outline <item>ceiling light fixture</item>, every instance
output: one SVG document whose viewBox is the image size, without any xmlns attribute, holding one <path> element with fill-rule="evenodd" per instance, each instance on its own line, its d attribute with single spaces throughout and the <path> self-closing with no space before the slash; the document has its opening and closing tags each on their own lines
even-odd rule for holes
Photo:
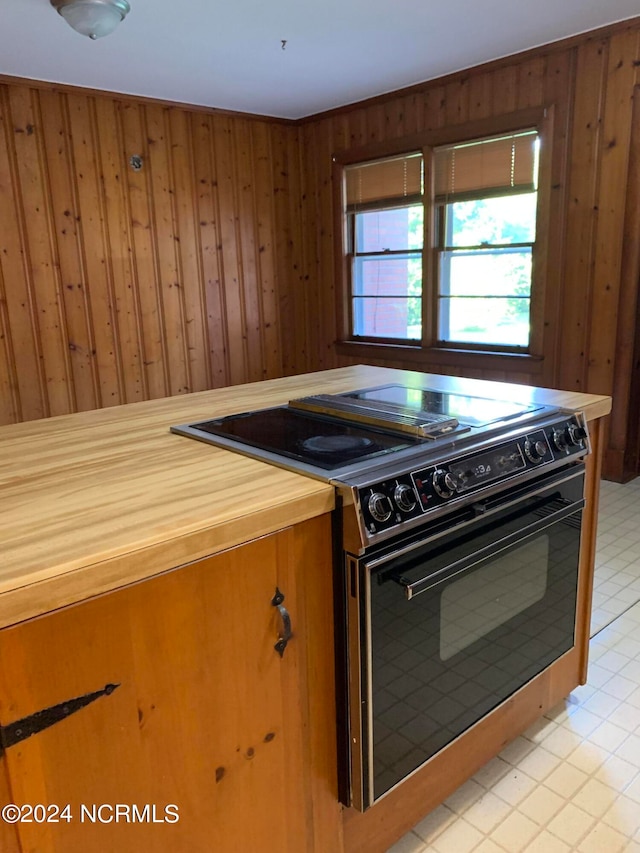
<svg viewBox="0 0 640 853">
<path fill-rule="evenodd" d="M 50 0 L 51 4 L 74 30 L 94 40 L 110 34 L 125 17 L 130 10 L 130 6 L 127 0 Z"/>
</svg>

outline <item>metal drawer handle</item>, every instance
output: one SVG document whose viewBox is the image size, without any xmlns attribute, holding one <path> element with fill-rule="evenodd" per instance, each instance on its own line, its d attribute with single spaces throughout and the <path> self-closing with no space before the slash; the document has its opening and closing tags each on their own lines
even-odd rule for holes
<svg viewBox="0 0 640 853">
<path fill-rule="evenodd" d="M 275 595 L 272 599 L 271 604 L 277 608 L 282 619 L 283 627 L 283 632 L 274 646 L 274 648 L 282 658 L 288 643 L 292 636 L 291 619 L 289 613 L 282 603 L 285 597 L 278 587 L 276 587 Z"/>
</svg>

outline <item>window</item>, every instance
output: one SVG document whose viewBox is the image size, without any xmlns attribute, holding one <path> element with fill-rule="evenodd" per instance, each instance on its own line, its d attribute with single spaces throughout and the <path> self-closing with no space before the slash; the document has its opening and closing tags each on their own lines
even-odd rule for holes
<svg viewBox="0 0 640 853">
<path fill-rule="evenodd" d="M 443 130 L 437 139 L 426 138 L 412 150 L 387 156 L 343 163 L 340 169 L 344 223 L 343 273 L 345 284 L 343 306 L 343 340 L 418 347 L 530 354 L 535 350 L 534 326 L 541 298 L 536 298 L 536 257 L 540 251 L 540 203 L 538 185 L 541 133 L 538 121 L 497 131 L 449 140 Z M 539 267 L 545 262 L 541 253 Z"/>
<path fill-rule="evenodd" d="M 351 266 L 351 317 L 353 334 L 357 337 L 420 340 L 422 327 L 422 273 L 423 251 L 422 154 L 416 154 L 364 164 L 346 169 L 348 225 Z"/>
<path fill-rule="evenodd" d="M 433 163 L 435 184 L 437 321 L 438 340 L 450 343 L 528 348 L 530 341 L 530 314 L 533 252 L 536 233 L 538 134 L 533 130 L 515 134 L 433 149 Z"/>
</svg>

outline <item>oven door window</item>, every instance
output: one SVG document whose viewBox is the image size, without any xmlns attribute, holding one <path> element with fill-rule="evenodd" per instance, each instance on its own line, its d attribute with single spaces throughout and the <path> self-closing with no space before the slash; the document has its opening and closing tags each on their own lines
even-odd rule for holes
<svg viewBox="0 0 640 853">
<path fill-rule="evenodd" d="M 361 564 L 369 617 L 366 621 L 363 668 L 368 682 L 364 691 L 367 701 L 363 732 L 369 744 L 369 805 L 525 684 L 573 646 L 580 533 L 580 511 L 571 512 L 556 499 L 541 512 L 510 513 L 503 519 L 481 522 L 456 539 L 418 549 L 416 554 L 388 559 L 369 571 Z M 556 513 L 553 504 L 562 508 Z"/>
<path fill-rule="evenodd" d="M 549 559 L 549 535 L 541 535 L 515 548 L 507 555 L 494 558 L 481 572 L 473 572 L 451 582 L 443 591 L 440 601 L 440 660 L 445 661 L 479 641 L 544 599 L 547 589 L 547 578 Z"/>
</svg>

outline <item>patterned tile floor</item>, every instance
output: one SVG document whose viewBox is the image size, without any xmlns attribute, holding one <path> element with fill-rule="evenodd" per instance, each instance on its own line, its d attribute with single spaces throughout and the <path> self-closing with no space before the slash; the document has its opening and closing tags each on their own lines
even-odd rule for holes
<svg viewBox="0 0 640 853">
<path fill-rule="evenodd" d="M 602 481 L 598 534 L 588 683 L 575 691 L 519 737 L 397 843 L 388 853 L 595 853 L 640 853 L 640 478 L 623 485 Z"/>
</svg>

